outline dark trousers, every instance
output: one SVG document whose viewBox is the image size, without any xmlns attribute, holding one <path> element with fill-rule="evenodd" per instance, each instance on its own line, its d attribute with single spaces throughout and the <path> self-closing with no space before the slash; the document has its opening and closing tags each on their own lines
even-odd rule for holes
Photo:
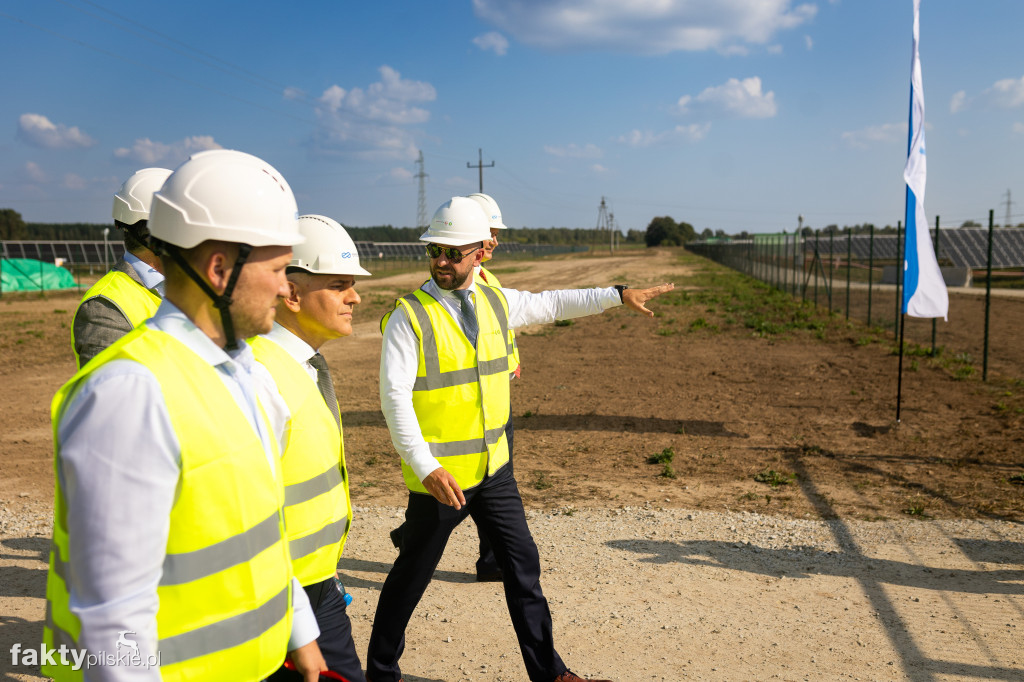
<svg viewBox="0 0 1024 682">
<path fill-rule="evenodd" d="M 477 526 L 479 541 L 479 557 L 476 562 L 476 571 L 478 575 L 484 575 L 493 573 L 499 570 L 498 562 L 493 550 L 485 534 L 481 528 Z M 506 425 L 505 432 L 508 444 L 509 460 L 507 467 L 512 471 L 512 460 L 514 433 L 513 425 L 511 415 Z"/>
<path fill-rule="evenodd" d="M 327 580 L 304 587 L 315 615 L 320 632 L 317 643 L 330 671 L 340 674 L 349 682 L 366 682 L 360 661 L 354 645 L 350 620 L 347 614 L 345 601 L 337 582 L 332 578 Z M 267 679 L 271 682 L 301 682 L 302 676 L 295 672 L 282 667 Z"/>
<path fill-rule="evenodd" d="M 530 679 L 534 682 L 550 682 L 567 669 L 554 648 L 551 618 L 547 602 L 541 590 L 539 554 L 527 524 L 520 494 L 510 466 L 506 465 L 474 488 L 464 491 L 467 503 L 460 511 L 442 504 L 428 494 L 410 493 L 400 553 L 383 585 L 377 606 L 367 654 L 367 676 L 374 682 L 397 682 L 402 678 L 398 662 L 404 650 L 407 625 L 439 562 L 451 532 L 467 515 L 471 516 L 490 541 L 502 571 L 506 602 Z"/>
</svg>

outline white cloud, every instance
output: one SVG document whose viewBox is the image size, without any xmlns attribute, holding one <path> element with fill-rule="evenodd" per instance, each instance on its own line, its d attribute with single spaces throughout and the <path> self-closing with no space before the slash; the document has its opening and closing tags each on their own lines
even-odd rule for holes
<svg viewBox="0 0 1024 682">
<path fill-rule="evenodd" d="M 38 164 L 31 161 L 29 161 L 24 164 L 23 171 L 26 178 L 33 183 L 42 184 L 48 181 L 48 176 Z"/>
<path fill-rule="evenodd" d="M 67 173 L 64 177 L 62 185 L 65 189 L 74 190 L 80 190 L 85 189 L 88 184 L 86 180 L 76 173 Z"/>
<path fill-rule="evenodd" d="M 62 149 L 87 148 L 95 145 L 95 141 L 88 135 L 75 126 L 69 127 L 62 124 L 54 124 L 45 116 L 32 113 L 21 114 L 18 123 L 18 136 L 33 146 L 49 149 Z"/>
<path fill-rule="evenodd" d="M 573 143 L 563 146 L 545 145 L 543 148 L 546 153 L 561 158 L 571 158 L 594 159 L 603 157 L 603 151 L 597 146 L 592 143 L 588 143 L 581 147 Z"/>
<path fill-rule="evenodd" d="M 687 142 L 696 142 L 705 138 L 711 127 L 711 123 L 680 125 L 672 129 L 658 133 L 647 131 L 634 130 L 616 139 L 632 147 L 649 147 L 657 144 L 666 143 L 676 140 L 681 140 Z"/>
<path fill-rule="evenodd" d="M 813 49 L 813 40 L 811 36 L 809 35 L 805 35 L 804 37 L 806 48 L 809 51 Z"/>
<path fill-rule="evenodd" d="M 300 100 L 306 98 L 306 92 L 298 87 L 291 86 L 284 88 L 283 95 L 284 100 Z"/>
<path fill-rule="evenodd" d="M 447 188 L 452 188 L 460 193 L 464 189 L 472 187 L 474 192 L 478 190 L 478 183 L 474 180 L 472 183 L 468 178 L 460 176 L 453 176 L 444 180 L 442 184 Z"/>
<path fill-rule="evenodd" d="M 600 164 L 594 164 L 591 166 L 591 170 L 597 173 L 607 173 L 608 169 L 604 166 Z"/>
<path fill-rule="evenodd" d="M 1012 127 L 1012 132 L 1015 134 L 1020 134 L 1024 135 L 1024 123 L 1019 122 L 1015 122 Z"/>
<path fill-rule="evenodd" d="M 135 140 L 131 147 L 116 148 L 113 156 L 123 159 L 128 159 L 145 166 L 163 165 L 173 167 L 187 159 L 191 154 L 206 150 L 223 148 L 210 136 L 191 136 L 177 142 L 164 143 L 146 138 L 140 138 Z"/>
<path fill-rule="evenodd" d="M 480 49 L 484 51 L 492 50 L 497 56 L 502 56 L 506 54 L 508 50 L 509 44 L 508 40 L 500 33 L 492 31 L 473 38 L 472 42 Z"/>
<path fill-rule="evenodd" d="M 844 132 L 841 135 L 842 140 L 852 147 L 863 148 L 876 143 L 891 144 L 907 140 L 907 123 L 888 123 L 864 128 L 860 130 Z"/>
<path fill-rule="evenodd" d="M 1024 105 L 1024 75 L 1019 79 L 1005 79 L 998 81 L 990 88 L 985 91 L 981 96 L 987 99 L 991 106 L 998 108 L 1014 108 Z"/>
<path fill-rule="evenodd" d="M 385 65 L 380 68 L 381 80 L 363 89 L 358 87 L 347 90 L 334 84 L 323 92 L 316 107 L 318 126 L 313 137 L 314 150 L 319 153 L 332 154 L 351 153 L 363 157 L 416 158 L 418 151 L 412 133 L 403 127 L 426 122 L 430 116 L 429 111 L 415 105 L 436 100 L 436 90 L 429 83 L 403 79 L 397 71 Z"/>
<path fill-rule="evenodd" d="M 523 43 L 553 50 L 606 50 L 643 54 L 664 54 L 676 51 L 694 51 L 715 50 L 730 54 L 745 53 L 748 45 L 766 45 L 778 33 L 808 23 L 816 16 L 817 6 L 809 3 L 793 6 L 793 0 L 636 0 L 625 2 L 614 0 L 473 0 L 475 14 Z"/>
<path fill-rule="evenodd" d="M 739 118 L 769 118 L 776 115 L 777 109 L 773 91 L 763 92 L 760 77 L 751 77 L 741 80 L 730 78 L 725 84 L 707 88 L 694 98 L 688 95 L 682 96 L 677 102 L 676 109 L 680 114 L 698 113 L 704 116 L 726 115 Z"/>
<path fill-rule="evenodd" d="M 976 106 L 983 109 L 1009 109 L 1024 106 L 1024 76 L 1018 79 L 1010 78 L 999 80 L 976 96 L 968 97 L 965 91 L 960 91 L 954 94 L 950 106 L 951 113 L 957 113 L 964 110 L 969 106 Z"/>
<path fill-rule="evenodd" d="M 966 91 L 961 90 L 953 95 L 950 102 L 950 113 L 956 114 L 965 108 L 967 103 Z"/>
<path fill-rule="evenodd" d="M 402 167 L 394 167 L 388 172 L 393 179 L 404 181 L 413 179 L 413 173 L 409 169 Z"/>
<path fill-rule="evenodd" d="M 783 53 L 783 49 L 782 45 L 778 44 L 769 45 L 766 49 L 766 53 L 774 55 Z"/>
</svg>

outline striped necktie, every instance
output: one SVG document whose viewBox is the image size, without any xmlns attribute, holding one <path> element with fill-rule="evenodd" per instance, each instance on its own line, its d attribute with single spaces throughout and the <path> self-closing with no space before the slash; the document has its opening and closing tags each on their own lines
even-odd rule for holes
<svg viewBox="0 0 1024 682">
<path fill-rule="evenodd" d="M 333 382 L 329 369 L 325 360 L 321 354 L 318 352 L 309 359 L 309 364 L 317 370 L 317 386 L 327 405 L 340 428 L 340 415 L 338 403 L 335 392 Z"/>
<path fill-rule="evenodd" d="M 467 338 L 475 349 L 479 329 L 475 312 L 470 297 L 471 291 L 464 289 L 451 292 L 460 300 L 461 318 L 461 326 Z"/>
</svg>

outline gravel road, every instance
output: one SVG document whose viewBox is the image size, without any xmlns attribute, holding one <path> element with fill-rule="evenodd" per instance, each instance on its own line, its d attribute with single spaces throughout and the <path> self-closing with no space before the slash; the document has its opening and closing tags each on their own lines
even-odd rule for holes
<svg viewBox="0 0 1024 682">
<path fill-rule="evenodd" d="M 627 682 L 646 680 L 1024 680 L 1024 655 L 1019 647 L 1024 623 L 1024 525 L 994 521 L 910 520 L 876 522 L 796 520 L 749 513 L 723 513 L 662 508 L 650 502 L 642 506 L 601 509 L 528 510 L 528 518 L 541 554 L 544 571 L 542 582 L 554 619 L 556 643 L 564 660 L 577 672 Z M 457 530 L 408 631 L 403 667 L 406 681 L 518 681 L 526 679 L 499 585 L 474 583 L 475 528 L 466 523 Z M 29 671 L 13 667 L 7 652 L 15 641 L 27 646 L 40 640 L 50 515 L 48 505 L 25 497 L 0 502 L 0 679 L 37 680 Z M 386 533 L 401 521 L 402 508 L 361 506 L 341 566 L 342 578 L 355 600 L 350 608 L 358 649 L 365 651 L 378 591 L 395 554 Z"/>
</svg>

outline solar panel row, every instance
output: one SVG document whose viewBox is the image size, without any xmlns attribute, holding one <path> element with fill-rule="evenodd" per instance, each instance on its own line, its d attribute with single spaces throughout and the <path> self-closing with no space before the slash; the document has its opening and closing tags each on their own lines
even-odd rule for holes
<svg viewBox="0 0 1024 682">
<path fill-rule="evenodd" d="M 950 261 L 954 266 L 978 269 L 988 267 L 988 230 L 983 228 L 961 228 L 942 231 L 939 238 L 938 258 L 942 261 Z M 992 268 L 1024 267 L 1024 230 L 1011 228 L 994 230 L 992 236 Z M 872 255 L 877 260 L 896 260 L 898 243 L 896 235 L 877 235 L 872 238 L 866 235 L 856 235 L 851 238 L 850 251 L 855 259 L 866 260 Z M 813 253 L 816 247 L 821 255 L 845 256 L 848 248 L 846 236 L 838 236 L 831 240 L 824 238 L 808 238 L 804 240 L 803 249 L 806 253 Z"/>
<path fill-rule="evenodd" d="M 122 242 L 108 242 L 106 259 L 104 259 L 104 241 L 2 241 L 2 258 L 28 258 L 53 263 L 58 257 L 68 263 L 91 265 L 111 264 L 125 253 Z M 361 259 L 375 260 L 382 259 L 426 259 L 423 243 L 391 243 L 357 242 L 356 247 Z M 500 243 L 498 253 L 504 255 L 548 255 L 587 249 L 573 246 Z"/>
</svg>

